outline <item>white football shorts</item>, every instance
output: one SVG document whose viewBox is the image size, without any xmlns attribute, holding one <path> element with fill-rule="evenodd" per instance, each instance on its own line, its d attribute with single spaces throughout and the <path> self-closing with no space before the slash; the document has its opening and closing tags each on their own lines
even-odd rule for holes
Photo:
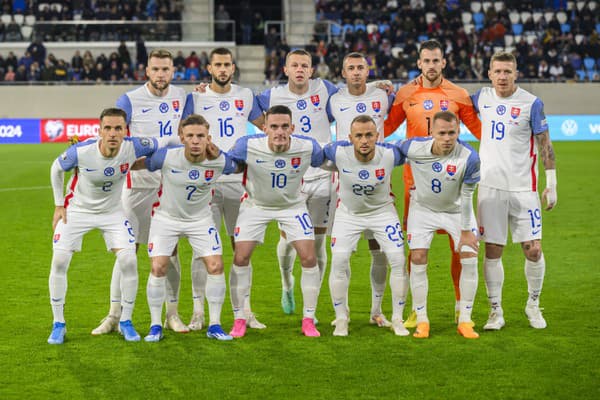
<svg viewBox="0 0 600 400">
<path fill-rule="evenodd" d="M 125 214 L 132 223 L 137 243 L 142 244 L 148 243 L 148 237 L 153 207 L 159 203 L 158 189 L 154 188 L 150 189 L 128 188 L 124 187 L 122 194 L 122 201 Z"/>
<path fill-rule="evenodd" d="M 211 208 L 216 226 L 221 227 L 221 218 L 225 219 L 224 220 L 226 231 L 229 236 L 233 236 L 235 226 L 239 212 L 242 197 L 245 191 L 241 182 L 217 182 L 213 186 L 213 197 L 211 201 Z"/>
<path fill-rule="evenodd" d="M 257 207 L 251 207 L 247 206 L 242 203 L 234 232 L 234 239 L 236 242 L 241 241 L 256 241 L 263 244 L 265 231 L 269 222 L 274 220 L 278 222 L 280 229 L 284 231 L 289 242 L 293 242 L 299 240 L 314 240 L 314 232 L 311 218 L 305 206 L 302 205 L 298 208 L 278 210 L 267 210 Z"/>
</svg>

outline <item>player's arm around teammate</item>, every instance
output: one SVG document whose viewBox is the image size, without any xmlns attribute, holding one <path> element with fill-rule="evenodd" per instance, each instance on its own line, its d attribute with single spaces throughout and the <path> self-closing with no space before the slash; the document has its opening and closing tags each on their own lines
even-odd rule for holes
<svg viewBox="0 0 600 400">
<path fill-rule="evenodd" d="M 348 301 L 348 291 L 350 275 L 350 256 L 361 234 L 366 231 L 371 232 L 383 250 L 391 265 L 390 282 L 393 305 L 392 328 L 396 335 L 405 336 L 409 334 L 403 324 L 402 315 L 408 288 L 408 280 L 406 271 L 402 230 L 391 192 L 390 182 L 393 168 L 403 163 L 404 159 L 397 147 L 377 142 L 378 134 L 374 120 L 368 114 L 355 117 L 350 126 L 349 141 L 339 141 L 326 146 L 324 152 L 326 159 L 337 167 L 339 174 L 338 204 L 333 222 L 331 243 L 332 257 L 332 265 L 329 280 L 331 296 L 336 315 L 334 336 L 347 336 L 349 316 Z"/>
<path fill-rule="evenodd" d="M 477 338 L 478 334 L 472 330 L 471 314 L 478 280 L 477 265 L 478 239 L 472 203 L 472 196 L 479 178 L 479 156 L 470 146 L 458 141 L 459 125 L 457 116 L 450 111 L 436 113 L 433 118 L 431 138 L 421 138 L 409 139 L 401 144 L 400 148 L 411 164 L 415 183 L 411 195 L 411 202 L 408 217 L 407 235 L 411 256 L 411 268 L 410 281 L 413 303 L 417 318 L 417 324 L 414 336 L 418 338 L 429 338 L 430 325 L 427 313 L 427 298 L 428 290 L 427 267 L 429 249 L 433 235 L 439 229 L 446 231 L 457 245 L 454 250 L 459 253 L 462 266 L 459 283 L 461 295 L 459 314 L 458 333 L 467 338 Z"/>
<path fill-rule="evenodd" d="M 66 332 L 64 309 L 67 286 L 67 271 L 74 251 L 80 251 L 83 237 L 88 231 L 98 227 L 103 233 L 107 248 L 115 254 L 120 268 L 122 293 L 120 322 L 120 330 L 127 341 L 139 341 L 140 337 L 135 330 L 131 320 L 137 292 L 138 277 L 137 272 L 137 259 L 135 253 L 135 238 L 132 225 L 123 212 L 120 195 L 128 170 L 137 158 L 153 154 L 157 147 L 156 139 L 142 138 L 125 139 L 126 131 L 126 114 L 122 109 L 108 108 L 101 113 L 99 139 L 86 141 L 72 146 L 52 163 L 51 177 L 55 206 L 53 221 L 53 253 L 49 283 L 50 298 L 54 321 L 52 333 L 48 339 L 49 344 L 63 344 Z M 70 184 L 68 196 L 64 197 L 64 172 L 74 169 L 76 173 Z"/>
</svg>

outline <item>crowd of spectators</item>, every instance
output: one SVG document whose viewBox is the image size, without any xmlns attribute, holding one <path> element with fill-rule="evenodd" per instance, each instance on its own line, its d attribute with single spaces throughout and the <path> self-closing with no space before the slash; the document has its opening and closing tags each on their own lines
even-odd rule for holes
<svg viewBox="0 0 600 400">
<path fill-rule="evenodd" d="M 314 39 L 307 48 L 312 54 L 317 76 L 334 81 L 341 81 L 341 61 L 344 55 L 352 51 L 358 51 L 367 55 L 371 79 L 407 80 L 419 74 L 416 65 L 419 42 L 433 37 L 444 43 L 447 62 L 445 77 L 456 80 L 486 80 L 489 60 L 492 54 L 501 48 L 513 51 L 518 61 L 521 78 L 536 80 L 597 80 L 600 63 L 599 9 L 586 2 L 580 9 L 574 2 L 558 1 L 504 1 L 504 7 L 491 6 L 482 13 L 483 21 L 474 27 L 465 27 L 461 13 L 471 10 L 471 2 L 454 0 L 429 1 L 415 0 L 404 2 L 393 0 L 320 0 L 316 2 L 317 14 Z M 267 84 L 282 79 L 284 58 L 290 46 L 274 32 L 270 32 L 265 39 L 267 53 L 265 74 Z M 535 21 L 531 16 L 523 22 L 521 35 L 514 35 L 508 12 L 545 12 Z M 566 11 L 568 18 L 567 28 L 557 21 L 556 12 Z M 594 64 L 590 70 L 581 62 L 590 58 Z M 553 17 L 546 20 L 545 11 L 552 11 Z M 336 22 L 338 29 L 332 29 L 328 21 Z M 368 29 L 369 25 L 374 25 L 377 29 Z"/>
<path fill-rule="evenodd" d="M 76 51 L 70 60 L 59 59 L 51 53 L 48 54 L 42 42 L 34 40 L 20 57 L 11 51 L 6 56 L 0 55 L 0 81 L 11 82 L 86 82 L 90 83 L 103 82 L 123 82 L 146 81 L 145 69 L 147 61 L 147 52 L 143 42 L 138 41 L 135 60 L 131 55 L 126 45 L 123 41 L 115 52 L 111 52 L 107 57 L 104 53 L 94 56 L 91 51 Z M 194 82 L 208 81 L 210 76 L 207 70 L 208 56 L 204 51 L 198 54 L 194 51 L 186 55 L 182 51 L 178 51 L 174 56 L 175 73 L 174 80 Z"/>
<path fill-rule="evenodd" d="M 181 16 L 183 9 L 184 0 L 139 0 L 129 1 L 107 0 L 76 0 L 70 1 L 38 0 L 0 0 L 0 8 L 2 15 L 0 22 L 0 41 L 26 41 L 30 39 L 23 34 L 23 26 L 33 28 L 27 32 L 40 37 L 45 41 L 88 41 L 133 40 L 142 33 L 146 39 L 159 40 L 181 40 Z M 121 25 L 107 24 L 76 25 L 72 24 L 56 24 L 62 21 L 68 22 L 77 20 L 153 22 L 146 24 L 125 24 Z"/>
</svg>

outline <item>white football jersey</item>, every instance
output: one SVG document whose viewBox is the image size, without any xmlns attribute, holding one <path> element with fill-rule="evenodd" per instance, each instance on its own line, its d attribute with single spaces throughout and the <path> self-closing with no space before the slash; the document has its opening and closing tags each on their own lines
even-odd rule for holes
<svg viewBox="0 0 600 400">
<path fill-rule="evenodd" d="M 234 172 L 236 166 L 224 152 L 216 160 L 205 160 L 200 163 L 193 163 L 187 160 L 184 153 L 184 146 L 176 146 L 178 147 L 162 148 L 151 157 L 146 159 L 146 165 L 149 171 L 160 170 L 162 175 L 162 187 L 158 207 L 154 209 L 154 212 L 169 218 L 187 221 L 200 219 L 212 216 L 210 201 L 212 197 L 212 184 L 223 174 L 228 174 Z"/>
<path fill-rule="evenodd" d="M 314 138 L 321 146 L 325 145 L 331 141 L 331 136 L 330 125 L 333 118 L 329 109 L 329 100 L 332 95 L 338 91 L 338 88 L 328 81 L 319 79 L 309 79 L 309 89 L 304 95 L 298 95 L 290 91 L 288 85 L 282 85 L 266 90 L 257 97 L 260 106 L 265 113 L 271 106 L 278 105 L 284 105 L 291 109 L 292 113 L 292 122 L 295 127 L 294 133 Z M 329 172 L 323 170 L 319 168 L 312 168 L 306 173 L 305 180 L 311 180 L 329 176 Z"/>
<path fill-rule="evenodd" d="M 400 153 L 399 148 L 391 144 L 377 143 L 374 158 L 366 163 L 359 162 L 356 158 L 353 144 L 348 141 L 337 141 L 324 147 L 324 157 L 333 162 L 337 167 L 339 176 L 338 199 L 338 207 L 353 215 L 365 216 L 371 214 L 378 214 L 387 206 L 393 207 L 394 196 L 391 190 L 391 181 L 393 168 L 404 163 L 404 156 Z"/>
<path fill-rule="evenodd" d="M 250 205 L 269 210 L 280 210 L 293 207 L 306 202 L 305 197 L 301 195 L 301 186 L 303 177 L 309 167 L 319 167 L 323 162 L 323 152 L 317 141 L 311 138 L 299 135 L 292 135 L 290 147 L 286 152 L 275 153 L 268 147 L 266 134 L 259 134 L 239 138 L 230 152 L 231 156 L 236 163 L 245 163 L 244 182 L 246 193 L 242 196 L 242 201 Z"/>
<path fill-rule="evenodd" d="M 411 201 L 416 201 L 420 205 L 436 212 L 460 213 L 460 204 L 462 183 L 473 184 L 479 182 L 480 176 L 480 160 L 476 151 L 468 144 L 459 140 L 450 154 L 443 156 L 432 155 L 432 146 L 434 141 L 433 137 L 416 137 L 399 143 L 400 150 L 410 165 L 414 179 L 414 188 L 410 191 Z"/>
<path fill-rule="evenodd" d="M 336 122 L 336 136 L 337 140 L 345 140 L 350 133 L 350 126 L 353 119 L 360 115 L 367 115 L 373 118 L 376 124 L 377 130 L 379 134 L 378 141 L 383 142 L 384 138 L 384 121 L 393 102 L 393 96 L 388 96 L 385 91 L 369 84 L 365 93 L 359 96 L 355 96 L 350 94 L 347 87 L 342 88 L 331 97 L 330 104 L 331 112 Z"/>
<path fill-rule="evenodd" d="M 208 86 L 205 93 L 195 92 L 188 94 L 182 118 L 186 118 L 190 114 L 202 115 L 210 124 L 209 132 L 212 142 L 224 151 L 229 150 L 238 138 L 247 135 L 247 123 L 261 116 L 262 112 L 255 97 L 250 89 L 233 84 L 229 92 L 222 94 L 214 92 Z M 223 175 L 219 178 L 219 182 L 241 182 L 242 178 L 238 173 L 233 175 Z"/>
<path fill-rule="evenodd" d="M 494 89 L 489 86 L 480 90 L 472 96 L 473 103 L 480 116 L 482 127 L 481 142 L 479 151 L 482 162 L 481 167 L 481 185 L 508 191 L 537 191 L 538 177 L 538 151 L 534 136 L 548 130 L 548 126 L 544 112 L 542 101 L 532 94 L 520 88 L 510 97 L 504 98 L 497 96 Z"/>
<path fill-rule="evenodd" d="M 117 210 L 122 210 L 121 195 L 122 189 L 131 165 L 140 157 L 151 155 L 158 148 L 158 141 L 153 138 L 125 138 L 117 155 L 111 158 L 104 157 L 100 152 L 99 145 L 101 139 L 88 140 L 69 147 L 58 159 L 61 168 L 65 171 L 69 171 L 77 167 L 74 177 L 69 181 L 69 192 L 65 198 L 65 206 L 74 211 L 89 213 L 100 213 L 113 212 Z"/>
<path fill-rule="evenodd" d="M 138 88 L 130 91 L 120 96 L 115 105 L 126 112 L 130 136 L 137 137 L 169 138 L 169 143 L 174 145 L 181 144 L 178 135 L 178 129 L 186 99 L 186 90 L 170 84 L 167 94 L 162 97 L 155 96 L 147 89 L 147 83 Z M 131 171 L 127 184 L 131 188 L 158 188 L 160 184 L 160 172 L 152 173 L 146 170 Z"/>
</svg>

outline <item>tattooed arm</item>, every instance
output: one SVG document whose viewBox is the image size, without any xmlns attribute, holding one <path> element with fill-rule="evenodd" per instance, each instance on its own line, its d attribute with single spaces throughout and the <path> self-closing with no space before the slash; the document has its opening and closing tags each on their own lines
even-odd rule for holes
<svg viewBox="0 0 600 400">
<path fill-rule="evenodd" d="M 557 192 L 556 188 L 557 184 L 556 173 L 556 163 L 554 150 L 551 141 L 550 136 L 548 131 L 545 131 L 535 136 L 537 145 L 540 152 L 546 175 L 546 188 L 542 194 L 542 199 L 547 205 L 545 209 L 549 210 L 553 209 L 557 202 Z"/>
</svg>

